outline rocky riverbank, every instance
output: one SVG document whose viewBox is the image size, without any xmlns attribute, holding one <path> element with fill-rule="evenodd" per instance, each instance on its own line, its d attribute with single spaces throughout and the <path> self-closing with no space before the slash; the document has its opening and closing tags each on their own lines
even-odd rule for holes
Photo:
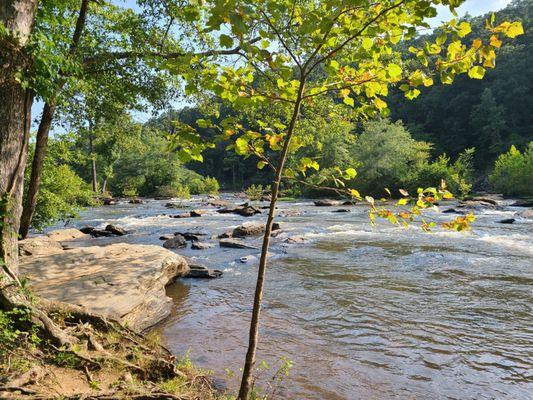
<svg viewBox="0 0 533 400">
<path fill-rule="evenodd" d="M 21 256 L 20 265 L 21 274 L 29 279 L 30 288 L 40 297 L 83 306 L 93 311 L 115 318 L 134 330 L 141 331 L 157 323 L 169 315 L 171 308 L 171 300 L 165 295 L 165 287 L 176 279 L 186 275 L 190 269 L 186 260 L 178 254 L 158 246 L 118 243 L 105 246 L 71 247 L 72 242 L 86 240 L 88 236 L 76 229 L 67 230 L 53 231 L 44 236 L 39 236 L 21 241 L 19 247 Z"/>
</svg>

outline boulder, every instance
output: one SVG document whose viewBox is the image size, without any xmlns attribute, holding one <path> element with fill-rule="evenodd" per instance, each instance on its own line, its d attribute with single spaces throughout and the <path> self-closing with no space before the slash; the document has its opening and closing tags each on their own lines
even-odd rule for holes
<svg viewBox="0 0 533 400">
<path fill-rule="evenodd" d="M 175 232 L 174 235 L 179 235 L 183 236 L 186 240 L 191 241 L 198 241 L 202 240 L 206 235 L 207 237 L 207 233 L 199 232 Z"/>
<path fill-rule="evenodd" d="M 295 235 L 297 236 L 292 236 L 286 239 L 285 242 L 285 243 L 290 244 L 301 244 L 306 243 L 307 240 L 303 236 Z"/>
<path fill-rule="evenodd" d="M 322 199 L 314 201 L 315 206 L 336 206 L 342 204 L 340 203 L 342 202 L 329 199 Z"/>
<path fill-rule="evenodd" d="M 107 237 L 116 236 L 113 232 L 105 230 L 101 230 L 93 229 L 90 234 L 94 237 Z"/>
<path fill-rule="evenodd" d="M 533 207 L 533 199 L 527 200 L 522 200 L 522 199 L 514 202 L 511 206 L 520 207 Z"/>
<path fill-rule="evenodd" d="M 200 242 L 196 241 L 191 244 L 191 249 L 196 250 L 203 250 L 211 248 L 215 247 L 213 243 L 204 242 Z"/>
<path fill-rule="evenodd" d="M 356 201 L 354 200 L 347 200 L 343 202 L 342 201 L 342 205 L 346 206 L 350 206 L 355 205 Z"/>
<path fill-rule="evenodd" d="M 200 210 L 193 210 L 190 212 L 190 216 L 193 217 L 201 217 L 205 212 L 206 211 Z"/>
<path fill-rule="evenodd" d="M 271 195 L 262 195 L 259 200 L 262 201 L 270 202 L 272 198 Z"/>
<path fill-rule="evenodd" d="M 499 204 L 497 202 L 495 199 L 487 197 L 479 197 L 467 196 L 463 198 L 463 201 L 470 202 L 478 202 L 491 204 L 495 206 Z"/>
<path fill-rule="evenodd" d="M 187 243 L 187 242 L 183 236 L 179 235 L 176 235 L 172 238 L 167 240 L 163 243 L 163 247 L 170 249 L 181 248 L 186 247 Z"/>
<path fill-rule="evenodd" d="M 126 234 L 127 232 L 122 228 L 112 224 L 108 224 L 105 228 L 105 230 L 117 236 L 122 236 Z"/>
<path fill-rule="evenodd" d="M 491 202 L 489 202 L 482 200 L 464 200 L 466 201 L 461 201 L 459 205 L 457 206 L 460 208 L 464 208 L 473 210 L 494 209 L 502 209 L 502 207 L 495 204 L 494 205 L 495 201 L 491 200 Z"/>
<path fill-rule="evenodd" d="M 350 212 L 350 210 L 348 209 L 336 209 L 338 210 L 334 210 L 331 212 L 342 213 Z"/>
<path fill-rule="evenodd" d="M 89 226 L 88 226 L 81 228 L 80 231 L 85 234 L 91 234 L 95 229 L 96 228 Z"/>
<path fill-rule="evenodd" d="M 183 207 L 178 204 L 179 203 L 174 203 L 170 202 L 168 203 L 166 203 L 165 206 L 167 208 L 181 208 Z"/>
<path fill-rule="evenodd" d="M 233 231 L 231 230 L 218 235 L 217 238 L 221 239 L 226 238 L 231 238 L 233 234 Z"/>
<path fill-rule="evenodd" d="M 110 198 L 103 198 L 102 201 L 103 205 L 114 205 L 118 204 L 118 201 L 116 199 Z"/>
<path fill-rule="evenodd" d="M 54 254 L 63 252 L 63 248 L 59 242 L 54 240 L 47 236 L 39 236 L 25 239 L 18 242 L 19 254 L 21 256 L 26 256 L 35 255 L 33 256 Z"/>
<path fill-rule="evenodd" d="M 220 247 L 234 248 L 245 249 L 257 249 L 257 247 L 246 244 L 244 241 L 237 239 L 228 238 L 226 239 L 221 239 L 219 242 Z"/>
<path fill-rule="evenodd" d="M 185 278 L 197 278 L 212 279 L 221 277 L 224 273 L 222 271 L 215 269 L 210 269 L 204 266 L 191 264 L 190 269 L 187 275 L 185 275 Z"/>
<path fill-rule="evenodd" d="M 47 233 L 47 236 L 53 240 L 60 242 L 78 239 L 87 238 L 87 235 L 79 229 L 71 228 L 67 229 L 54 230 Z"/>
<path fill-rule="evenodd" d="M 232 205 L 228 202 L 228 201 L 220 199 L 213 199 L 211 200 L 210 200 L 205 204 L 210 205 L 216 207 L 227 207 Z"/>
<path fill-rule="evenodd" d="M 129 204 L 144 204 L 144 201 L 142 199 L 138 198 L 133 198 L 128 201 Z"/>
<path fill-rule="evenodd" d="M 248 203 L 238 206 L 230 206 L 223 208 L 217 210 L 218 213 L 232 213 L 248 217 L 256 214 L 260 214 L 261 212 L 260 210 L 252 206 L 248 205 Z"/>
<path fill-rule="evenodd" d="M 173 239 L 175 235 L 171 234 L 165 234 L 167 235 L 163 235 L 159 237 L 159 240 L 163 240 L 165 241 Z"/>
<path fill-rule="evenodd" d="M 230 237 L 241 237 L 254 236 L 262 234 L 265 230 L 265 224 L 260 222 L 256 222 L 250 221 L 252 222 L 245 222 L 240 226 L 233 230 Z M 280 224 L 275 221 L 272 225 L 272 231 L 280 230 Z"/>
<path fill-rule="evenodd" d="M 460 211 L 453 208 L 448 208 L 450 209 L 443 210 L 442 213 L 447 214 L 465 214 L 464 211 Z"/>
<path fill-rule="evenodd" d="M 533 219 L 533 209 L 529 209 L 520 212 L 515 215 L 517 215 L 522 218 Z"/>
<path fill-rule="evenodd" d="M 153 245 L 136 245 L 120 243 L 106 246 L 82 247 L 47 255 L 22 257 L 20 261 L 20 273 L 29 277 L 30 289 L 41 297 L 83 306 L 91 310 L 119 320 L 134 330 L 140 331 L 152 326 L 168 316 L 172 308 L 172 300 L 166 296 L 165 287 L 175 279 L 188 273 L 189 267 L 184 258 L 172 252 Z"/>
<path fill-rule="evenodd" d="M 509 218 L 507 219 L 503 219 L 497 222 L 504 224 L 513 224 L 516 220 L 513 218 Z"/>
</svg>

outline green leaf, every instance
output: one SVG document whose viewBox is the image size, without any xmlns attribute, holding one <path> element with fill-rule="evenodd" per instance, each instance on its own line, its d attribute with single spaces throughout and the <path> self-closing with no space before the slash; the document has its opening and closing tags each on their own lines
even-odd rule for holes
<svg viewBox="0 0 533 400">
<path fill-rule="evenodd" d="M 518 21 L 511 23 L 506 32 L 506 35 L 511 38 L 515 38 L 517 36 L 524 34 L 524 32 L 522 24 Z"/>
<path fill-rule="evenodd" d="M 220 45 L 223 47 L 227 48 L 231 48 L 233 45 L 233 39 L 229 36 L 225 34 L 221 34 L 219 38 Z"/>
<path fill-rule="evenodd" d="M 483 67 L 479 66 L 474 66 L 476 67 L 472 67 L 468 72 L 468 76 L 473 79 L 483 79 L 483 78 L 485 74 L 485 70 Z"/>
<path fill-rule="evenodd" d="M 350 106 L 354 107 L 354 99 L 350 97 L 344 97 L 343 100 L 344 103 Z"/>
<path fill-rule="evenodd" d="M 395 78 L 402 75 L 402 70 L 400 66 L 396 64 L 392 63 L 388 65 L 387 69 L 388 73 L 392 78 Z"/>
<path fill-rule="evenodd" d="M 465 21 L 464 21 L 459 24 L 457 33 L 461 38 L 467 35 L 471 32 L 471 27 L 469 23 Z"/>
</svg>

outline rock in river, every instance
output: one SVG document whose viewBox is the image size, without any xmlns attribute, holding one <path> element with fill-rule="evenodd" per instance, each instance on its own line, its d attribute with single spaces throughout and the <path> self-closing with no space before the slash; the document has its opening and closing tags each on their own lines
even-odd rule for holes
<svg viewBox="0 0 533 400">
<path fill-rule="evenodd" d="M 213 243 L 204 242 L 200 242 L 196 241 L 191 244 L 191 249 L 196 250 L 203 250 L 211 248 L 215 247 Z"/>
<path fill-rule="evenodd" d="M 118 319 L 134 330 L 141 331 L 159 322 L 170 314 L 172 302 L 166 295 L 164 287 L 175 279 L 188 273 L 189 267 L 184 258 L 172 252 L 153 245 L 136 245 L 120 243 L 106 246 L 80 247 L 61 251 L 57 248 L 55 253 L 20 257 L 20 274 L 29 277 L 30 287 L 35 293 L 44 298 L 80 305 L 88 308 L 93 311 Z"/>
<path fill-rule="evenodd" d="M 257 247 L 246 244 L 244 241 L 238 239 L 234 239 L 228 238 L 226 239 L 221 239 L 219 243 L 221 248 L 222 247 L 234 248 L 245 249 L 257 249 Z"/>
<path fill-rule="evenodd" d="M 215 269 L 210 269 L 202 265 L 190 264 L 190 268 L 189 273 L 184 278 L 205 278 L 209 279 L 218 278 L 222 276 L 223 272 L 219 270 Z"/>
<path fill-rule="evenodd" d="M 106 226 L 105 230 L 112 233 L 113 234 L 118 236 L 122 236 L 126 234 L 127 232 L 122 228 L 115 225 L 110 224 Z"/>
<path fill-rule="evenodd" d="M 181 248 L 186 247 L 187 243 L 186 239 L 182 236 L 180 235 L 176 235 L 172 238 L 167 240 L 163 243 L 163 247 L 170 249 Z"/>
<path fill-rule="evenodd" d="M 497 222 L 504 224 L 513 224 L 516 220 L 513 218 L 509 218 L 507 219 L 503 219 Z"/>
<path fill-rule="evenodd" d="M 342 204 L 340 203 L 342 202 L 329 199 L 322 199 L 314 201 L 315 206 L 336 206 Z"/>
<path fill-rule="evenodd" d="M 251 222 L 245 222 L 240 226 L 234 229 L 231 234 L 232 237 L 239 237 L 254 236 L 259 235 L 265 231 L 265 224 L 260 222 L 249 221 Z M 272 225 L 272 231 L 281 229 L 279 223 L 274 222 Z"/>
<path fill-rule="evenodd" d="M 260 210 L 252 206 L 248 205 L 248 203 L 238 206 L 229 206 L 217 210 L 218 213 L 233 213 L 247 217 L 252 216 L 256 214 L 260 214 L 261 212 Z"/>
</svg>

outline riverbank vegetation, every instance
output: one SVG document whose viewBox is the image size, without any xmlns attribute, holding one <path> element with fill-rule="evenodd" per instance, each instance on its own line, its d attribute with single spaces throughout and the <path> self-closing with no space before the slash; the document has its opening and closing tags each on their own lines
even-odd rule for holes
<svg viewBox="0 0 533 400">
<path fill-rule="evenodd" d="M 464 133 L 465 126 L 476 128 L 474 137 L 448 149 L 438 140 L 423 139 L 432 130 L 410 128 L 413 122 L 392 113 L 393 105 L 423 97 L 432 86 L 448 85 L 462 76 L 472 85 L 495 67 L 496 56 L 515 51 L 522 58 L 523 46 L 514 50 L 511 43 L 525 32 L 517 14 L 505 13 L 480 20 L 450 20 L 428 36 L 420 36 L 442 2 L 453 12 L 462 1 L 381 0 L 352 3 L 339 0 L 315 1 L 272 0 L 181 2 L 139 1 L 136 8 L 89 0 L 65 1 L 8 0 L 0 9 L 0 98 L 9 100 L 0 110 L 0 326 L 4 340 L 0 344 L 3 391 L 19 396 L 56 396 L 39 385 L 38 369 L 64 368 L 61 374 L 82 377 L 93 398 L 178 398 L 184 394 L 207 399 L 216 397 L 205 379 L 197 379 L 163 347 L 113 321 L 76 306 L 33 298 L 19 272 L 17 240 L 27 235 L 32 225 L 38 228 L 73 214 L 77 208 L 105 195 L 186 197 L 193 193 L 216 194 L 220 186 L 242 189 L 250 184 L 270 184 L 270 202 L 262 246 L 247 351 L 238 399 L 253 399 L 260 315 L 270 239 L 278 195 L 320 194 L 324 189 L 368 205 L 370 221 L 380 217 L 398 225 L 419 222 L 425 231 L 434 226 L 419 218 L 426 207 L 451 196 L 448 187 L 463 195 L 470 191 L 474 166 L 495 158 L 514 135 L 528 135 L 522 131 L 505 132 L 504 118 L 509 118 L 495 89 L 475 98 L 457 137 Z M 530 168 L 513 153 L 498 160 L 492 180 L 496 186 L 512 168 Z M 396 205 L 407 207 L 398 211 L 377 203 L 372 196 L 383 190 L 401 198 Z M 466 230 L 474 217 L 466 214 L 441 225 L 446 229 Z M 35 99 L 43 105 L 34 141 L 31 137 L 31 112 Z M 186 97 L 195 107 L 161 114 L 178 96 Z M 144 123 L 135 122 L 131 116 L 143 110 L 160 115 Z M 104 392 L 101 381 L 107 375 L 119 379 Z M 463 99 L 453 98 L 454 107 L 465 108 Z M 517 1 L 513 7 L 528 7 L 529 1 Z M 449 135 L 446 124 L 437 134 Z M 76 393 L 73 398 L 87 397 L 85 393 Z M 115 372 L 126 371 L 122 380 Z M 522 80 L 516 86 L 528 87 Z M 434 119 L 450 121 L 433 114 Z"/>
</svg>

